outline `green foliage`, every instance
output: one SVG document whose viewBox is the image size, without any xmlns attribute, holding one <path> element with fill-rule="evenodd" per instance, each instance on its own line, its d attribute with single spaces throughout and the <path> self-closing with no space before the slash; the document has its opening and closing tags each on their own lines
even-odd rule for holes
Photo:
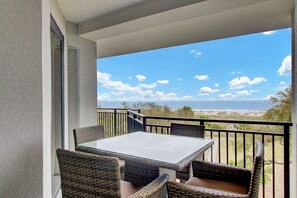
<svg viewBox="0 0 297 198">
<path fill-rule="evenodd" d="M 181 108 L 177 109 L 177 116 L 180 117 L 187 117 L 192 118 L 194 117 L 194 113 L 191 107 L 189 106 L 184 106 Z"/>
<path fill-rule="evenodd" d="M 240 124 L 234 124 L 234 128 L 238 130 L 251 131 L 253 128 L 253 126 L 249 124 L 244 124 L 238 123 Z"/>
<path fill-rule="evenodd" d="M 271 101 L 273 102 L 274 106 L 270 109 L 263 115 L 264 119 L 274 121 L 291 121 L 292 119 L 292 87 L 290 86 L 283 91 L 281 91 L 277 93 L 277 97 L 271 97 Z"/>
<path fill-rule="evenodd" d="M 206 128 L 212 129 L 225 130 L 226 128 L 226 126 L 222 124 L 212 123 L 206 122 L 205 125 Z M 206 115 L 202 115 L 200 116 L 199 117 L 199 118 L 204 119 L 210 119 L 210 117 Z"/>
</svg>

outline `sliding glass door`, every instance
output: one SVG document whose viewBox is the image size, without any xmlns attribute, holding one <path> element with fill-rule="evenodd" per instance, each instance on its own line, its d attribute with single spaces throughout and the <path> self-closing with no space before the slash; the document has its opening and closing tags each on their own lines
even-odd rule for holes
<svg viewBox="0 0 297 198">
<path fill-rule="evenodd" d="M 51 27 L 50 31 L 51 43 L 51 74 L 52 88 L 51 92 L 52 98 L 52 108 L 51 141 L 51 145 L 52 159 L 51 163 L 52 167 L 52 192 L 54 196 L 60 186 L 59 179 L 59 172 L 58 163 L 56 155 L 56 149 L 64 147 L 64 91 L 64 78 L 63 80 L 64 72 L 64 38 L 52 17 L 51 19 Z"/>
</svg>

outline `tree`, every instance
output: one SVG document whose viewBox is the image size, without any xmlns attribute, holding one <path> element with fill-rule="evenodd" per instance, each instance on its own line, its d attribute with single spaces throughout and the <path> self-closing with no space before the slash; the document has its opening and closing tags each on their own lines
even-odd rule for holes
<svg viewBox="0 0 297 198">
<path fill-rule="evenodd" d="M 173 114 L 173 113 L 169 106 L 165 105 L 164 107 L 163 105 L 163 115 L 166 116 L 172 116 Z"/>
<path fill-rule="evenodd" d="M 277 121 L 291 121 L 292 119 L 292 87 L 290 86 L 283 91 L 281 91 L 277 93 L 277 97 L 271 97 L 271 99 L 270 99 L 274 105 L 273 107 L 266 111 L 264 115 L 264 119 L 268 120 Z"/>
<path fill-rule="evenodd" d="M 187 117 L 192 118 L 194 117 L 194 113 L 191 107 L 189 106 L 183 106 L 183 107 L 178 109 L 177 112 L 178 117 Z"/>
</svg>

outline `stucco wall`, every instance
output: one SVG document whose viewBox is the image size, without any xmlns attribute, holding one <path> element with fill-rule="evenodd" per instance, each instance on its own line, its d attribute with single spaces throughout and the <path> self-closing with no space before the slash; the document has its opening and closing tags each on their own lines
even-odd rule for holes
<svg viewBox="0 0 297 198">
<path fill-rule="evenodd" d="M 0 197 L 42 197 L 43 161 L 42 148 L 43 144 L 42 121 L 42 47 L 42 1 L 30 0 L 23 1 L 15 0 L 0 0 L 0 56 L 0 126 L 0 143 L 1 147 L 0 152 Z"/>
<path fill-rule="evenodd" d="M 55 20 L 65 38 L 64 68 L 65 76 L 65 131 L 68 131 L 68 100 L 68 86 L 67 41 L 69 35 L 68 45 L 76 47 L 79 51 L 79 84 L 77 88 L 79 93 L 79 110 L 80 114 L 79 121 L 81 126 L 96 124 L 96 44 L 91 41 L 81 38 L 77 34 L 76 24 L 68 24 L 69 34 L 66 35 L 66 23 L 56 0 L 27 0 L 23 1 L 13 0 L 8 1 L 0 0 L 0 68 L 0 191 L 0 197 L 52 197 L 51 156 L 51 71 L 50 44 L 50 14 Z M 68 141 L 73 141 L 72 137 L 68 138 L 66 133 L 65 146 L 69 148 Z"/>
<path fill-rule="evenodd" d="M 79 109 L 78 122 L 78 126 L 87 126 L 96 125 L 97 121 L 97 87 L 96 61 L 96 43 L 78 36 L 78 29 L 77 25 L 66 21 L 67 41 L 67 45 L 74 48 L 78 49 L 78 70 L 78 103 Z M 73 141 L 72 126 L 69 126 L 69 139 L 70 149 L 74 145 Z M 69 106 L 74 106 L 70 103 L 75 103 L 75 99 L 69 97 Z M 71 65 L 69 65 L 69 70 L 71 69 Z M 69 85 L 69 87 L 74 87 Z M 70 93 L 72 90 L 69 90 Z"/>
</svg>

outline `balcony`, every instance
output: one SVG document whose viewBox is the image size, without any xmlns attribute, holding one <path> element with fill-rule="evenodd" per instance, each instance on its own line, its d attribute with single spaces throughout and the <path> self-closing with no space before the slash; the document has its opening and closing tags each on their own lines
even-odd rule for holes
<svg viewBox="0 0 297 198">
<path fill-rule="evenodd" d="M 222 163 L 248 168 L 252 168 L 253 156 L 255 149 L 255 141 L 260 140 L 264 143 L 265 149 L 265 154 L 260 185 L 260 190 L 259 197 L 289 197 L 290 190 L 291 146 L 291 122 L 248 121 L 236 120 L 199 119 L 193 118 L 168 117 L 154 116 L 148 116 L 141 114 L 141 109 L 126 110 L 128 109 L 98 108 L 97 111 L 99 125 L 104 125 L 106 135 L 110 137 L 137 131 L 144 131 L 152 133 L 170 134 L 170 123 L 174 122 L 194 124 L 205 125 L 206 129 L 206 138 L 212 138 L 215 142 L 214 146 L 204 154 L 204 160 L 207 161 Z M 252 130 L 249 129 L 252 124 L 254 126 Z M 222 125 L 226 127 L 219 127 Z"/>
</svg>

